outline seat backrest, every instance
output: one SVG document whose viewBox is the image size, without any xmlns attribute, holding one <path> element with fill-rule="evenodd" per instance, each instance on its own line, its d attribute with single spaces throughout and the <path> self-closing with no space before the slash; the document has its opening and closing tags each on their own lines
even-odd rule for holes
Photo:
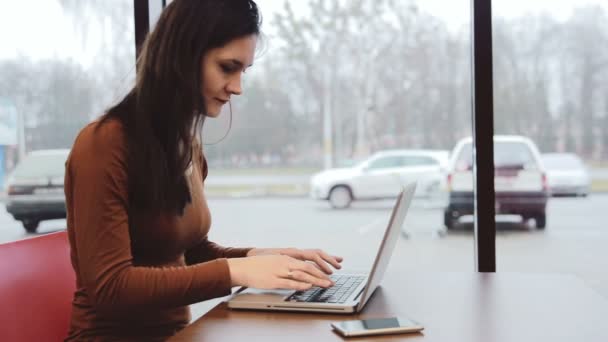
<svg viewBox="0 0 608 342">
<path fill-rule="evenodd" d="M 67 335 L 71 313 L 71 304 L 75 289 L 75 275 L 71 265 L 69 253 L 70 250 L 66 231 L 8 243 L 0 245 L 0 341 L 62 341 Z"/>
</svg>

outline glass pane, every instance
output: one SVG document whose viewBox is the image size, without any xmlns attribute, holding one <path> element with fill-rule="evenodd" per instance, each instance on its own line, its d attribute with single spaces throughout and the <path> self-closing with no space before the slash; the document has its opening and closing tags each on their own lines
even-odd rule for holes
<svg viewBox="0 0 608 342">
<path fill-rule="evenodd" d="M 382 157 L 384 158 L 379 158 L 371 162 L 369 166 L 369 169 L 375 169 L 390 168 L 399 167 L 403 165 L 403 158 L 399 157 Z"/>
<path fill-rule="evenodd" d="M 608 69 L 608 4 L 601 0 L 536 1 L 532 2 L 495 0 L 493 4 L 495 127 L 496 184 L 497 234 L 497 267 L 498 271 L 565 273 L 577 276 L 603 294 L 608 295 L 607 259 L 605 253 L 608 237 L 605 227 L 608 216 L 606 212 L 608 181 Z M 510 148 L 504 149 L 506 139 L 511 142 Z"/>
<path fill-rule="evenodd" d="M 33 153 L 25 157 L 18 165 L 12 173 L 12 176 L 16 178 L 54 177 L 61 177 L 64 175 L 65 163 L 70 150 L 56 152 L 52 150 Z"/>
<path fill-rule="evenodd" d="M 413 166 L 438 165 L 440 165 L 440 161 L 436 159 L 428 157 L 421 157 L 411 156 L 413 157 L 408 157 L 404 158 L 404 165 Z"/>
<path fill-rule="evenodd" d="M 452 211 L 447 210 L 451 196 L 448 169 L 450 152 L 459 140 L 471 135 L 470 78 L 470 3 L 466 1 L 405 1 L 401 0 L 327 1 L 312 0 L 294 1 L 265 0 L 258 2 L 264 18 L 261 46 L 254 65 L 244 77 L 243 94 L 234 100 L 231 115 L 228 107 L 217 119 L 204 122 L 205 151 L 210 167 L 206 188 L 214 224 L 210 237 L 226 245 L 287 246 L 322 249 L 345 257 L 345 268 L 365 269 L 370 266 L 401 186 L 417 180 L 417 193 L 407 217 L 389 270 L 475 270 L 473 234 L 470 227 L 453 226 Z M 399 167 L 379 169 L 371 161 L 388 155 L 399 156 Z M 472 173 L 463 176 L 469 188 L 461 192 L 472 194 Z M 455 229 L 446 234 L 445 222 Z M 403 164 L 410 156 L 417 162 Z"/>
<path fill-rule="evenodd" d="M 19 203 L 38 203 L 41 196 L 49 197 L 49 191 L 56 195 L 43 199 L 47 205 L 51 201 L 63 202 L 61 187 L 63 183 L 64 163 L 77 133 L 89 122 L 99 116 L 132 85 L 135 76 L 134 69 L 135 64 L 133 0 L 107 0 L 55 0 L 51 1 L 21 0 L 3 2 L 0 14 L 0 42 L 0 169 L 1 203 L 11 199 L 11 195 L 20 196 Z M 5 209 L 5 204 L 0 204 L 1 242 L 27 237 L 22 222 L 15 220 Z M 66 220 L 44 219 L 50 217 L 57 217 L 58 213 L 42 209 L 28 212 L 42 219 L 38 231 L 43 233 L 66 228 Z M 51 210 L 62 210 L 59 204 Z"/>
</svg>

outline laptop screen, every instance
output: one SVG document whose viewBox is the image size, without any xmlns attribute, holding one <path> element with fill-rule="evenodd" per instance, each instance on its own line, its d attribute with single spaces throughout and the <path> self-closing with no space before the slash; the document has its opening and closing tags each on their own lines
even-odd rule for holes
<svg viewBox="0 0 608 342">
<path fill-rule="evenodd" d="M 391 217 L 373 265 L 369 279 L 360 302 L 356 311 L 360 311 L 381 281 L 388 265 L 396 244 L 408 210 L 415 192 L 416 184 L 415 182 L 404 187 L 401 193 L 398 197 L 392 212 Z"/>
</svg>

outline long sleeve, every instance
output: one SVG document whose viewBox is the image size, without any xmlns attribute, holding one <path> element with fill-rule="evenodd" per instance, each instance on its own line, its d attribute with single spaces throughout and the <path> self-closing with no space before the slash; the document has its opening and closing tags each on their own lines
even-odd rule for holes
<svg viewBox="0 0 608 342">
<path fill-rule="evenodd" d="M 205 262 L 219 258 L 234 258 L 245 257 L 246 255 L 252 248 L 240 248 L 224 247 L 206 239 L 193 248 L 186 252 L 186 260 L 189 265 Z"/>
<path fill-rule="evenodd" d="M 219 259 L 190 266 L 162 267 L 134 267 L 129 228 L 126 153 L 126 142 L 121 129 L 111 126 L 117 123 L 107 123 L 95 130 L 88 128 L 78 137 L 68 161 L 66 173 L 66 198 L 72 217 L 71 225 L 73 241 L 73 260 L 80 285 L 85 288 L 94 306 L 99 310 L 109 314 L 120 311 L 143 310 L 147 308 L 167 308 L 190 304 L 200 301 L 229 294 L 231 286 L 229 270 L 226 259 Z"/>
<path fill-rule="evenodd" d="M 186 252 L 186 262 L 189 264 L 195 264 L 205 262 L 219 258 L 232 258 L 245 257 L 246 255 L 252 248 L 243 248 L 223 247 L 205 238 L 202 242 Z M 201 171 L 203 184 L 208 174 L 208 168 L 206 160 L 202 152 L 202 149 L 197 142 L 194 146 L 196 153 L 195 158 L 195 162 L 198 162 Z"/>
</svg>

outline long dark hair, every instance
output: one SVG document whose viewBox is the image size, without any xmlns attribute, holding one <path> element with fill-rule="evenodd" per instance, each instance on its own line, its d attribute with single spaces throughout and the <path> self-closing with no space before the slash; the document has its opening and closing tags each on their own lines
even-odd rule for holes
<svg viewBox="0 0 608 342">
<path fill-rule="evenodd" d="M 180 214 L 191 199 L 185 176 L 186 171 L 193 158 L 192 149 L 195 138 L 194 132 L 202 127 L 207 106 L 202 95 L 201 68 L 203 56 L 211 49 L 221 47 L 233 40 L 253 34 L 258 35 L 261 23 L 257 6 L 253 0 L 173 0 L 163 11 L 153 31 L 147 36 L 138 59 L 136 84 L 119 103 L 108 109 L 100 124 L 112 118 L 118 118 L 123 124 L 127 139 L 128 187 L 130 209 L 149 211 L 166 211 Z"/>
</svg>

